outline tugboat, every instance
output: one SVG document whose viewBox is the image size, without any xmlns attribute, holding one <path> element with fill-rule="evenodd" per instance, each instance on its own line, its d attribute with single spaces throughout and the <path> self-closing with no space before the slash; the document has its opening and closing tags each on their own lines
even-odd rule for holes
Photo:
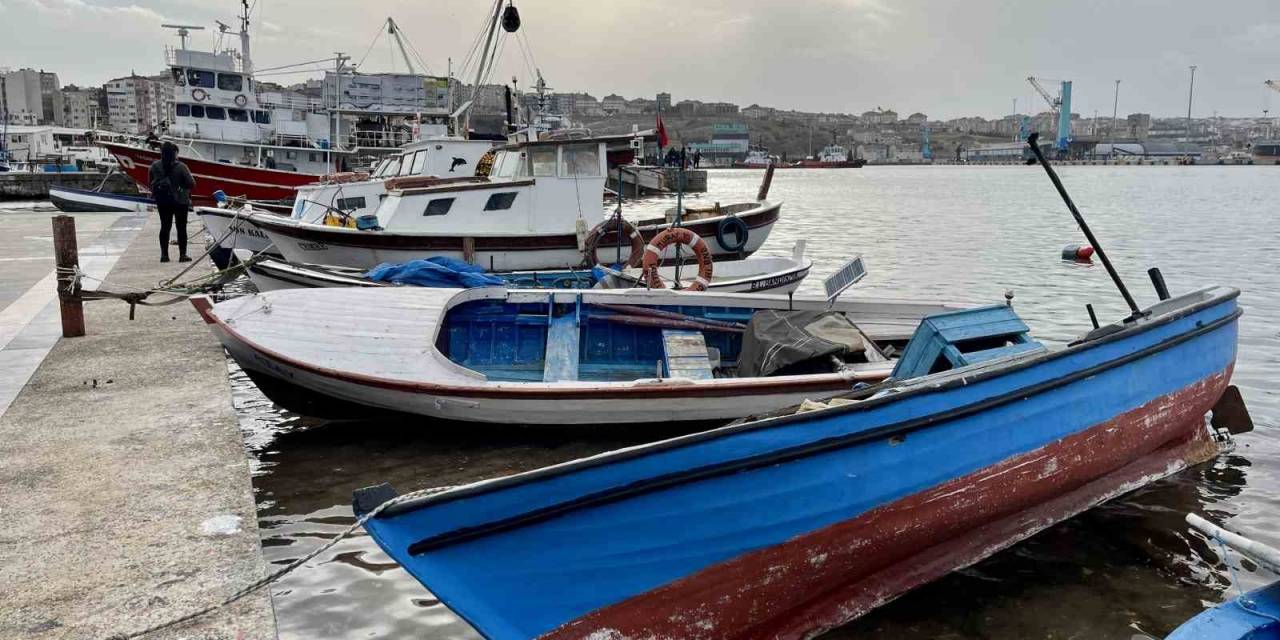
<svg viewBox="0 0 1280 640">
<path fill-rule="evenodd" d="M 866 163 L 866 159 L 856 158 L 844 147 L 834 143 L 824 147 L 816 158 L 805 158 L 791 165 L 797 168 L 862 168 Z"/>
</svg>

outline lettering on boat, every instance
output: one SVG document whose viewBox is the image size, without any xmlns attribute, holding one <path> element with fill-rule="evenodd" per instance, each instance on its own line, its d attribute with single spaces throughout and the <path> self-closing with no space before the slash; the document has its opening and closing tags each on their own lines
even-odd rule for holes
<svg viewBox="0 0 1280 640">
<path fill-rule="evenodd" d="M 319 242 L 310 242 L 304 241 L 298 243 L 298 247 L 302 250 L 307 251 L 327 251 L 328 247 L 324 244 Z"/>
<path fill-rule="evenodd" d="M 751 282 L 750 287 L 750 291 L 755 291 L 773 289 L 795 282 L 802 280 L 806 274 L 805 272 L 794 272 Z"/>
</svg>

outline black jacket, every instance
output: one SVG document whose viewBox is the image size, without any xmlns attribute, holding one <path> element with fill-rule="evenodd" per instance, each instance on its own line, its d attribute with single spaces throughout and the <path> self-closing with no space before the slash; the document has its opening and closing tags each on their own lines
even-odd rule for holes
<svg viewBox="0 0 1280 640">
<path fill-rule="evenodd" d="M 172 165 L 169 177 L 174 187 L 175 197 L 179 205 L 191 206 L 190 193 L 196 182 L 186 164 L 179 160 Z M 162 160 L 155 160 L 149 168 L 149 184 L 154 184 L 159 177 L 163 176 L 165 172 Z"/>
</svg>

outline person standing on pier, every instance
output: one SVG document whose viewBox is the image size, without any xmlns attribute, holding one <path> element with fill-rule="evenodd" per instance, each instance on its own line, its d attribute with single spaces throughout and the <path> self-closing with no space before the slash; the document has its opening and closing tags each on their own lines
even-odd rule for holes
<svg viewBox="0 0 1280 640">
<path fill-rule="evenodd" d="M 161 158 L 153 163 L 149 169 L 149 184 L 152 196 L 156 202 L 161 220 L 159 239 L 161 247 L 160 262 L 169 262 L 169 247 L 170 229 L 176 224 L 177 239 L 179 247 L 179 262 L 188 262 L 192 259 L 187 255 L 187 219 L 190 206 L 190 192 L 195 185 L 195 181 L 188 167 L 178 159 L 178 148 L 174 143 L 166 141 L 161 145 Z"/>
</svg>

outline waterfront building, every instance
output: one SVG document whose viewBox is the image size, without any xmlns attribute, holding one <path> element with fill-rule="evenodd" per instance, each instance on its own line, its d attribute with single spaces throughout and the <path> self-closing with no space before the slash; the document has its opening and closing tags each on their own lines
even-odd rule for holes
<svg viewBox="0 0 1280 640">
<path fill-rule="evenodd" d="M 774 117 L 777 109 L 761 106 L 757 104 L 753 104 L 740 110 L 743 117 L 759 119 L 765 119 Z"/>
<path fill-rule="evenodd" d="M 60 96 L 45 96 L 51 86 L 53 94 L 57 94 L 58 81 L 56 74 L 30 69 L 20 69 L 15 71 L 6 70 L 0 73 L 0 109 L 9 123 L 30 126 L 41 124 L 56 124 L 62 120 L 62 102 Z"/>
<path fill-rule="evenodd" d="M 135 74 L 110 80 L 104 85 L 103 89 L 106 95 L 108 124 L 113 130 L 136 135 L 145 135 L 152 132 L 163 122 L 167 123 L 172 112 L 173 98 L 172 85 L 162 84 L 150 78 Z"/>
<path fill-rule="evenodd" d="M 928 119 L 925 113 L 916 112 L 907 117 L 906 122 L 907 124 L 915 126 L 921 126 L 927 123 Z"/>
<path fill-rule="evenodd" d="M 63 115 L 62 120 L 63 126 L 75 129 L 91 129 L 95 127 L 100 114 L 100 101 L 103 91 L 99 88 L 81 88 L 74 85 L 70 85 L 61 90 Z"/>
<path fill-rule="evenodd" d="M 616 115 L 625 113 L 628 101 L 623 97 L 617 94 L 611 94 L 601 99 L 601 108 L 606 115 Z"/>
</svg>

